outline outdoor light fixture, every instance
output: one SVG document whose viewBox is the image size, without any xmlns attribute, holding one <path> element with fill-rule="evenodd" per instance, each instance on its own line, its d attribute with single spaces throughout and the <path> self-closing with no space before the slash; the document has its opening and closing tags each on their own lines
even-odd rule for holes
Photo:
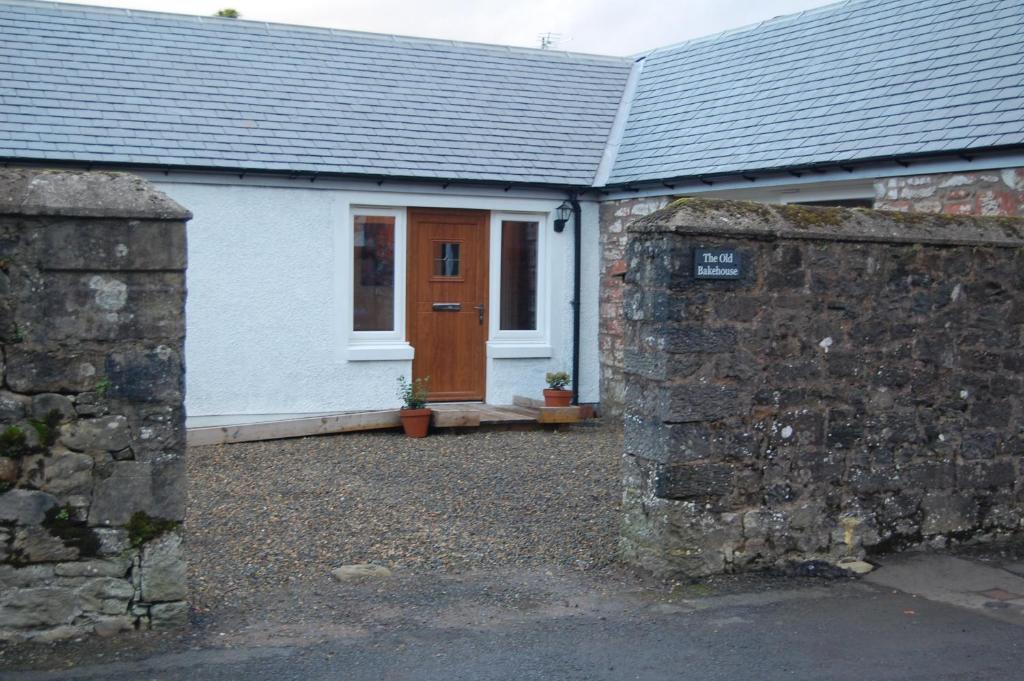
<svg viewBox="0 0 1024 681">
<path fill-rule="evenodd" d="M 563 201 L 561 205 L 556 210 L 557 217 L 554 221 L 554 229 L 556 233 L 561 233 L 564 229 L 567 222 L 572 215 L 573 209 L 571 205 L 568 201 Z"/>
</svg>

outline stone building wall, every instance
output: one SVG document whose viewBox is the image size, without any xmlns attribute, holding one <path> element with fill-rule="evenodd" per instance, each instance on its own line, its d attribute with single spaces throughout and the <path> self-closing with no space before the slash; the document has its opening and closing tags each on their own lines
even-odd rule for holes
<svg viewBox="0 0 1024 681">
<path fill-rule="evenodd" d="M 185 569 L 178 528 L 185 510 L 183 377 L 185 226 L 189 213 L 136 177 L 117 173 L 0 169 L 0 640 L 52 640 L 95 632 L 106 635 L 133 628 L 179 624 L 187 620 Z"/>
<path fill-rule="evenodd" d="M 623 349 L 624 343 L 622 305 L 623 278 L 627 237 L 626 227 L 633 221 L 662 208 L 672 200 L 668 197 L 651 197 L 602 202 L 600 206 L 599 221 L 601 257 L 600 268 L 599 318 L 600 406 L 602 416 L 611 419 L 620 418 L 623 412 Z"/>
<path fill-rule="evenodd" d="M 886 178 L 875 181 L 875 208 L 908 212 L 941 213 L 959 215 L 1024 216 L 1024 168 L 1008 169 L 963 173 L 939 174 Z"/>
<path fill-rule="evenodd" d="M 702 575 L 812 559 L 832 561 L 925 544 L 935 547 L 1019 533 L 1024 517 L 1024 434 L 1024 221 L 1011 218 L 971 218 L 711 201 L 683 200 L 631 225 L 624 307 L 626 320 L 625 510 L 623 546 L 627 558 L 656 572 Z M 693 279 L 693 256 L 697 246 L 736 249 L 744 270 L 739 281 Z"/>
</svg>

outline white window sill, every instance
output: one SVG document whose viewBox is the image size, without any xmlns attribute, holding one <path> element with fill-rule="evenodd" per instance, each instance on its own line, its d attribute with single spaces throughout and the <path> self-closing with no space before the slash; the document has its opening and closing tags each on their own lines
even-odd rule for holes
<svg viewBox="0 0 1024 681">
<path fill-rule="evenodd" d="M 411 361 L 414 357 L 414 348 L 406 342 L 396 342 L 394 343 L 359 344 L 349 345 L 347 355 L 348 361 Z"/>
<path fill-rule="evenodd" d="M 554 352 L 549 344 L 538 342 L 534 343 L 522 342 L 488 342 L 487 347 L 487 356 L 492 359 L 544 358 L 550 358 Z"/>
</svg>

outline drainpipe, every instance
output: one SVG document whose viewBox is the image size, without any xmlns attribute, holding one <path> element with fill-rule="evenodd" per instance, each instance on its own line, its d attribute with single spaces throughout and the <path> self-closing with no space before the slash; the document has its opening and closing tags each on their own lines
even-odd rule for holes
<svg viewBox="0 0 1024 681">
<path fill-rule="evenodd" d="M 573 332 L 572 365 L 571 373 L 573 394 L 572 404 L 579 405 L 580 339 L 581 307 L 581 261 L 582 227 L 581 209 L 576 193 L 571 193 L 569 198 L 573 213 L 574 227 L 574 270 L 573 293 Z"/>
</svg>

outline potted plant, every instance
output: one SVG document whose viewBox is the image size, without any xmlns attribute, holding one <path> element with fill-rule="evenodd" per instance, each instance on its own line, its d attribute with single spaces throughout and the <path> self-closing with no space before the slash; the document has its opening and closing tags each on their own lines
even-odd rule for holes
<svg viewBox="0 0 1024 681">
<path fill-rule="evenodd" d="M 428 392 L 429 377 L 407 381 L 405 377 L 401 375 L 398 379 L 398 395 L 403 403 L 400 413 L 403 430 L 408 437 L 421 438 L 426 436 L 428 432 L 432 410 L 426 407 Z"/>
<path fill-rule="evenodd" d="M 550 372 L 546 374 L 546 380 L 549 387 L 543 391 L 545 403 L 546 407 L 566 407 L 571 405 L 573 394 L 572 390 L 567 390 L 566 387 L 570 381 L 570 376 L 567 372 L 561 371 L 559 372 Z"/>
</svg>

